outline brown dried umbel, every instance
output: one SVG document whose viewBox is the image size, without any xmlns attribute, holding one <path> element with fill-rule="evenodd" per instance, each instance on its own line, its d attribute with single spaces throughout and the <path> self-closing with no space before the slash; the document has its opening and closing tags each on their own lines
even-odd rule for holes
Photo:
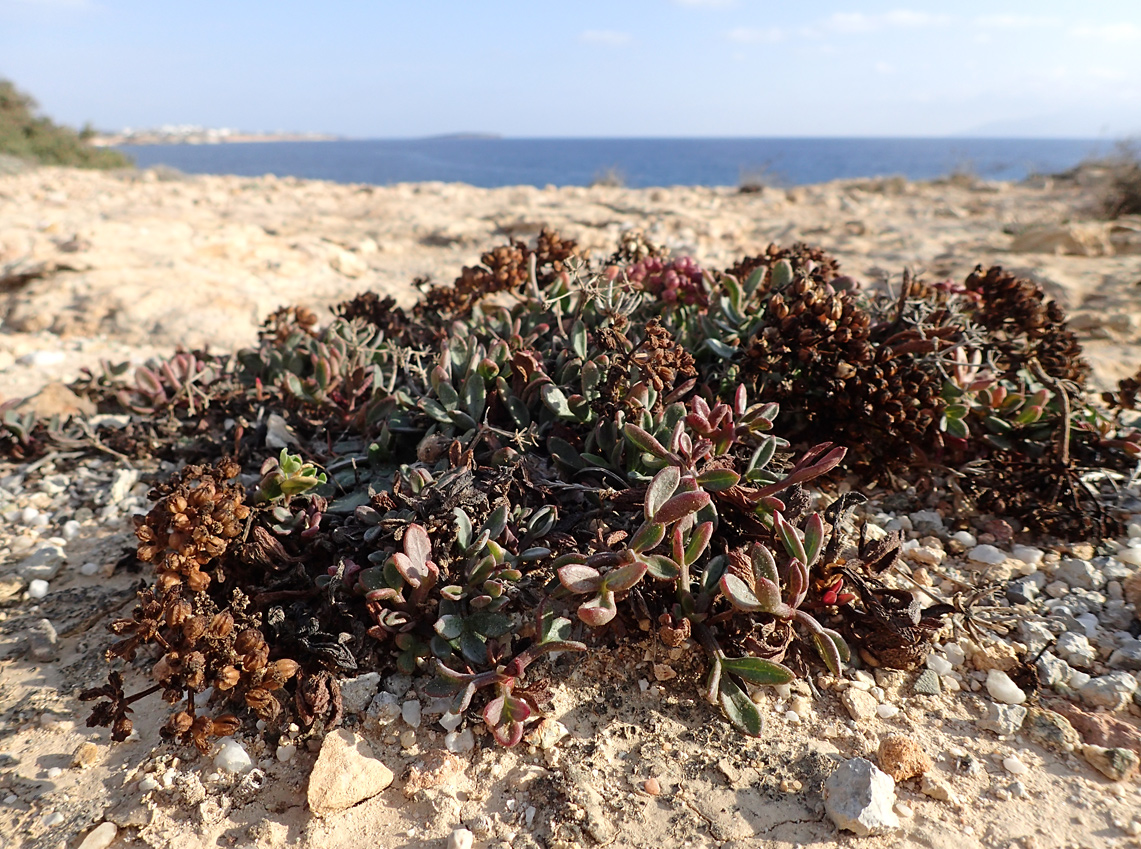
<svg viewBox="0 0 1141 849">
<path fill-rule="evenodd" d="M 317 332 L 318 318 L 317 314 L 308 308 L 299 306 L 280 307 L 264 320 L 262 327 L 259 331 L 259 338 L 263 341 L 274 341 L 278 343 L 283 343 L 293 334 L 298 333 L 310 336 L 315 336 Z"/>
<path fill-rule="evenodd" d="M 1102 393 L 1102 399 L 1106 404 L 1126 410 L 1138 410 L 1137 400 L 1141 390 L 1141 369 L 1135 375 L 1118 381 L 1118 391 L 1114 393 L 1108 392 Z"/>
<path fill-rule="evenodd" d="M 543 229 L 533 250 L 517 239 L 481 255 L 481 266 L 464 267 L 460 276 L 451 286 L 432 286 L 415 308 L 415 315 L 458 318 L 470 316 L 472 307 L 488 294 L 507 291 L 520 291 L 529 284 L 531 258 L 535 260 L 537 281 L 541 287 L 547 285 L 558 275 L 567 271 L 567 260 L 576 255 L 576 245 L 574 241 L 562 239 L 556 232 Z"/>
<path fill-rule="evenodd" d="M 807 276 L 821 283 L 829 283 L 839 276 L 839 262 L 820 248 L 802 243 L 795 243 L 791 248 L 781 248 L 774 244 L 770 244 L 763 254 L 744 258 L 724 271 L 743 283 L 757 269 L 761 267 L 768 269 L 757 288 L 758 292 L 767 292 L 771 285 L 771 267 L 781 260 L 788 260 L 792 267 L 794 275 Z"/>
<path fill-rule="evenodd" d="M 1089 372 L 1089 367 L 1082 357 L 1081 347 L 1073 333 L 1067 329 L 1065 314 L 1054 300 L 1046 301 L 1043 289 L 1033 281 L 1017 277 L 997 266 L 985 270 L 979 265 L 965 281 L 967 290 L 975 294 L 979 303 L 972 319 L 992 333 L 1000 365 L 1013 373 L 1035 358 L 1052 378 L 1071 381 L 1082 387 Z"/>
<path fill-rule="evenodd" d="M 223 461 L 215 466 L 189 465 L 167 482 L 156 487 L 149 495 L 156 503 L 146 517 L 136 519 L 136 535 L 139 541 L 138 559 L 153 564 L 158 576 L 156 586 L 161 595 L 174 586 L 184 582 L 193 591 L 206 591 L 212 578 L 201 569 L 225 552 L 231 540 L 241 535 L 250 510 L 244 503 L 244 491 L 240 485 L 226 482 L 240 474 L 240 465 L 231 461 Z"/>
</svg>

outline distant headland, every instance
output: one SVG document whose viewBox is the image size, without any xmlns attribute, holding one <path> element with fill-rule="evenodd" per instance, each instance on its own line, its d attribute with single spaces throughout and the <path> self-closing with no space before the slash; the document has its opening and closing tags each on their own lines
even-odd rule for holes
<svg viewBox="0 0 1141 849">
<path fill-rule="evenodd" d="M 297 141 L 333 141 L 341 137 L 331 134 L 308 132 L 267 132 L 245 131 L 228 128 L 206 128 L 194 125 L 165 125 L 157 128 L 141 129 L 126 128 L 116 133 L 98 133 L 87 139 L 91 145 L 101 147 L 128 145 L 208 144 Z"/>
</svg>

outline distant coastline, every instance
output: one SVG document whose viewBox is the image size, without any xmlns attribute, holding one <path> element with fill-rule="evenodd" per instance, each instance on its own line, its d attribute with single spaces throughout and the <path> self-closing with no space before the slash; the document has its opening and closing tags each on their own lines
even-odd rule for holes
<svg viewBox="0 0 1141 849">
<path fill-rule="evenodd" d="M 341 140 L 340 136 L 331 134 L 310 132 L 258 132 L 244 131 L 227 128 L 209 128 L 182 125 L 145 129 L 125 129 L 116 133 L 98 133 L 88 138 L 88 143 L 97 147 L 113 147 L 125 145 L 147 146 L 154 145 L 205 145 L 247 143 L 331 141 Z"/>
</svg>

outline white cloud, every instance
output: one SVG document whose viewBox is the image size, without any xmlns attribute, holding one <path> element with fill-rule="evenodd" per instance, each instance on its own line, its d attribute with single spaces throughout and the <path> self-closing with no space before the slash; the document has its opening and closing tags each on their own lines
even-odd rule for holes
<svg viewBox="0 0 1141 849">
<path fill-rule="evenodd" d="M 784 30 L 775 27 L 767 28 L 738 27 L 728 32 L 726 36 L 731 42 L 746 44 L 756 44 L 775 43 L 783 40 L 788 36 Z"/>
<path fill-rule="evenodd" d="M 1074 28 L 1072 32 L 1075 36 L 1093 38 L 1112 43 L 1121 43 L 1135 41 L 1141 39 L 1141 27 L 1129 22 L 1121 22 L 1112 24 L 1100 25 L 1084 25 Z"/>
<path fill-rule="evenodd" d="M 619 47 L 631 43 L 631 36 L 627 33 L 611 30 L 586 30 L 581 33 L 579 37 L 582 42 L 589 44 L 611 47 Z"/>
<path fill-rule="evenodd" d="M 911 29 L 944 26 L 952 22 L 951 16 L 902 9 L 871 15 L 857 12 L 853 13 L 835 13 L 826 19 L 823 24 L 826 29 L 842 33 L 857 33 L 872 32 L 889 28 L 906 28 Z"/>
<path fill-rule="evenodd" d="M 1057 27 L 1062 24 L 1061 19 L 1051 16 L 1037 16 L 1002 14 L 979 16 L 973 20 L 976 25 L 986 28 L 1009 29 L 1023 29 Z"/>
</svg>

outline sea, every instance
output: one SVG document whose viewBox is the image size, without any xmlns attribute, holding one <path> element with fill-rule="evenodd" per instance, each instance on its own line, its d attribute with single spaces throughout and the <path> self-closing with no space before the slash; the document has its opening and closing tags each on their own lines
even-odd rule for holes
<svg viewBox="0 0 1141 849">
<path fill-rule="evenodd" d="M 127 145 L 119 147 L 141 167 L 166 166 L 190 174 L 274 175 L 348 183 L 387 184 L 430 181 L 459 182 L 487 188 L 515 185 L 587 186 L 601 183 L 634 187 L 685 185 L 737 186 L 748 185 L 790 186 L 841 179 L 899 175 L 914 181 L 964 173 L 985 179 L 1018 181 L 1035 174 L 1056 174 L 1113 149 L 1112 141 L 1083 139 L 887 138 L 703 138 L 541 139 L 448 137 L 404 140 L 348 140 L 187 145 Z"/>
</svg>

